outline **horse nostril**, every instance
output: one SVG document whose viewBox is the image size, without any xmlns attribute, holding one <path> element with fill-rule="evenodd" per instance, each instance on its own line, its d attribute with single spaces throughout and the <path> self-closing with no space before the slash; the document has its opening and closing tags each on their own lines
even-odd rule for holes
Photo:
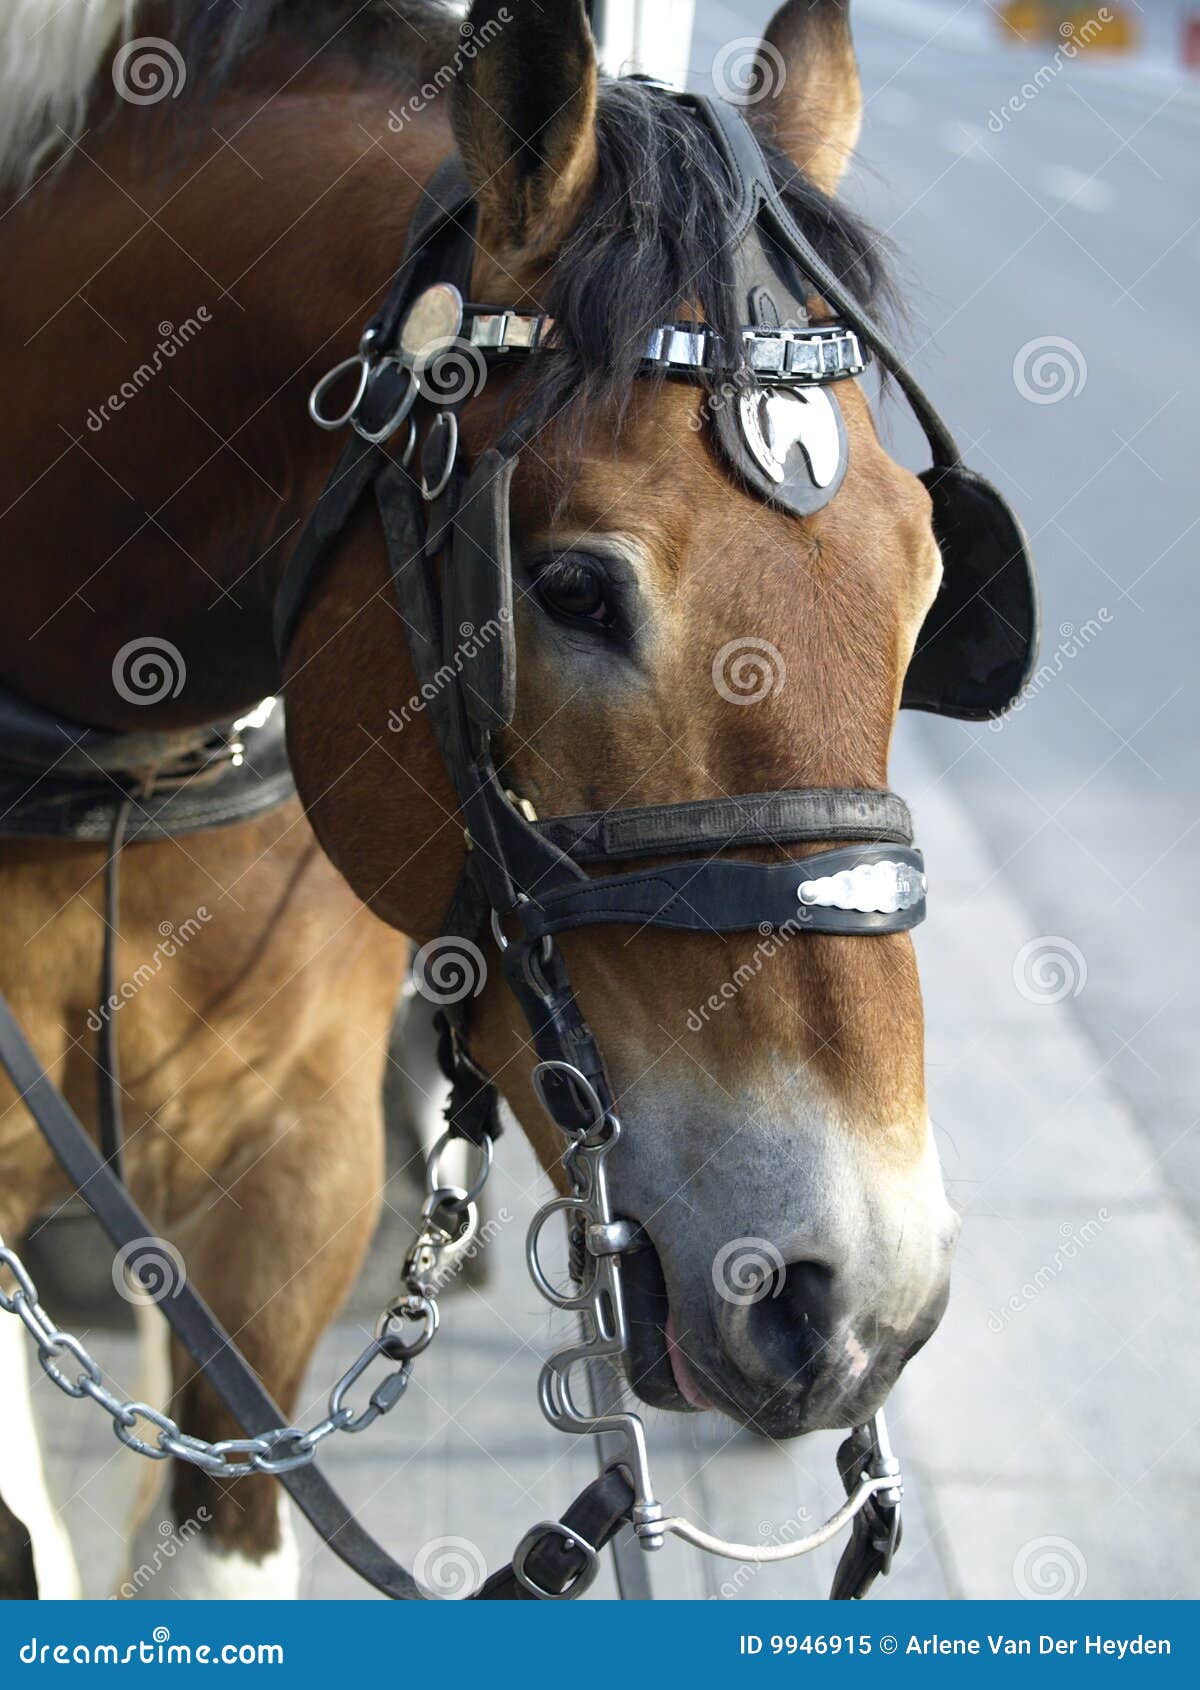
<svg viewBox="0 0 1200 1690">
<path fill-rule="evenodd" d="M 745 1331 L 760 1360 L 773 1371 L 789 1373 L 812 1365 L 824 1351 L 835 1328 L 835 1273 L 827 1264 L 809 1259 L 784 1264 L 765 1276 L 756 1297 L 745 1309 Z"/>
</svg>

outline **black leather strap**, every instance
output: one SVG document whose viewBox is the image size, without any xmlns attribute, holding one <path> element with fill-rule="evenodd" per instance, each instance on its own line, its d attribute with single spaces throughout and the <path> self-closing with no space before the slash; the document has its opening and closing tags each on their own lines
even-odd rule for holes
<svg viewBox="0 0 1200 1690">
<path fill-rule="evenodd" d="M 589 862 L 733 847 L 842 840 L 912 845 L 912 818 L 905 802 L 894 793 L 851 789 L 792 789 L 729 797 L 548 818 L 537 823 L 540 834 L 577 861 Z"/>
<path fill-rule="evenodd" d="M 597 1555 L 630 1519 L 636 1495 L 624 1469 L 618 1465 L 607 1468 L 575 1501 L 558 1522 L 546 1522 L 526 1534 L 511 1565 L 492 1575 L 476 1594 L 478 1599 L 527 1600 L 577 1598 L 590 1586 L 597 1569 Z"/>
<path fill-rule="evenodd" d="M 849 1538 L 839 1559 L 830 1591 L 830 1600 L 864 1600 L 878 1576 L 887 1576 L 902 1538 L 903 1524 L 899 1506 L 883 1501 L 875 1494 L 854 1517 Z M 838 1468 L 847 1496 L 853 1495 L 870 1454 L 869 1441 L 860 1428 L 852 1432 L 839 1448 L 837 1459 Z"/>
<path fill-rule="evenodd" d="M 719 98 L 681 94 L 680 99 L 694 106 L 707 122 L 741 188 L 744 224 L 755 215 L 764 218 L 782 250 L 798 263 L 824 299 L 878 357 L 901 387 L 926 435 L 935 464 L 958 464 L 961 456 L 951 432 L 885 333 L 868 315 L 798 227 L 780 195 L 755 134 L 740 109 Z M 732 244 L 736 246 L 738 230 L 734 229 Z"/>
<path fill-rule="evenodd" d="M 104 926 L 97 1012 L 99 1023 L 97 1035 L 97 1108 L 102 1156 L 119 1179 L 124 1179 L 121 1093 L 118 1032 L 114 1009 L 117 947 L 120 921 L 120 875 L 121 857 L 133 800 L 124 795 L 116 803 L 113 812 L 105 871 Z"/>
<path fill-rule="evenodd" d="M 688 860 L 650 871 L 607 877 L 541 893 L 519 911 L 526 933 L 536 938 L 586 925 L 624 923 L 715 934 L 789 928 L 805 933 L 872 934 L 906 931 L 924 919 L 924 898 L 907 908 L 888 913 L 865 912 L 802 903 L 797 892 L 802 882 L 886 860 L 902 862 L 917 874 L 924 872 L 921 853 L 907 846 L 853 846 L 784 864 L 765 865 L 718 859 Z"/>
</svg>

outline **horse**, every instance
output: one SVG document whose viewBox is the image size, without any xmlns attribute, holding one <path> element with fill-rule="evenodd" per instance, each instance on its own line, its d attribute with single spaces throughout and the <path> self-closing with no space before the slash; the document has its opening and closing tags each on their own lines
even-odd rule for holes
<svg viewBox="0 0 1200 1690">
<path fill-rule="evenodd" d="M 85 8 L 22 0 L 14 15 L 30 37 L 4 135 L 10 195 L 0 311 L 8 374 L 0 505 L 10 569 L 0 652 L 3 686 L 47 711 L 116 732 L 187 731 L 280 693 L 302 810 L 176 848 L 133 845 L 121 936 L 137 955 L 162 919 L 228 892 L 218 919 L 170 975 L 171 1001 L 121 1011 L 130 1187 L 185 1254 L 189 1272 L 289 1414 L 312 1352 L 366 1250 L 380 1178 L 376 1056 L 405 941 L 435 947 L 473 841 L 440 752 L 373 512 L 360 508 L 307 593 L 281 659 L 271 615 L 289 553 L 335 464 L 335 443 L 309 420 L 305 396 L 329 365 L 354 364 L 363 322 L 387 295 L 426 183 L 449 155 L 461 158 L 479 214 L 469 295 L 499 310 L 545 312 L 560 325 L 555 351 L 476 380 L 460 413 L 462 452 L 474 462 L 520 410 L 534 420 L 512 484 L 513 631 L 522 685 L 495 743 L 504 781 L 531 813 L 549 817 L 803 787 L 886 794 L 889 746 L 911 658 L 942 578 L 928 487 L 886 453 L 859 380 L 840 380 L 833 403 L 845 472 L 835 495 L 798 515 L 731 472 L 714 445 L 713 395 L 698 386 L 636 378 L 647 329 L 675 321 L 731 323 L 730 289 L 720 242 L 731 191 L 727 169 L 696 115 L 652 81 L 602 79 L 582 0 L 475 2 L 468 16 L 423 0 L 357 7 L 255 0 Z M 818 931 L 764 945 L 759 934 L 603 925 L 562 933 L 561 949 L 620 1102 L 622 1130 L 609 1162 L 613 1204 L 645 1241 L 628 1260 L 628 1385 L 643 1403 L 686 1413 L 714 1409 L 767 1438 L 861 1424 L 940 1321 L 959 1222 L 945 1194 L 925 1098 L 921 991 L 909 934 Z M 876 237 L 835 196 L 859 130 L 862 99 L 841 0 L 788 0 L 768 24 L 759 53 L 763 96 L 745 109 L 791 217 L 864 309 L 886 308 L 890 286 Z M 90 1121 L 80 1024 L 100 949 L 95 849 L 6 847 L 3 983 L 45 1064 Z M 206 1520 L 170 1568 L 178 1595 L 287 1595 L 296 1575 L 284 1513 L 267 1479 L 220 1481 L 176 1463 L 168 1503 L 174 1521 Z M 471 1058 L 496 1086 L 563 1191 L 562 1138 L 539 1104 L 536 1051 L 505 985 L 500 933 L 482 940 L 468 1001 Z M 12 1240 L 68 1190 L 13 1099 L 0 1119 L 0 1232 Z M 114 655 L 150 634 L 176 652 L 187 684 L 144 706 L 114 686 Z M 229 1415 L 177 1351 L 170 1400 L 191 1435 L 233 1436 Z M 849 843 L 836 833 L 822 843 L 740 849 L 751 863 L 788 862 Z M 755 1261 L 752 1295 L 731 1295 L 720 1268 L 746 1246 Z M 18 1520 L 25 1501 L 4 1449 L 0 1486 Z M 404 433 L 378 448 L 400 466 Z"/>
</svg>

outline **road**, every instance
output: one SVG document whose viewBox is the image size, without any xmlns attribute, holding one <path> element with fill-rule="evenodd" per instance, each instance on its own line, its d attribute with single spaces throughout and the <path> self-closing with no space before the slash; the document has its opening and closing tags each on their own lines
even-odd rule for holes
<svg viewBox="0 0 1200 1690">
<path fill-rule="evenodd" d="M 897 1571 L 876 1596 L 1200 1596 L 1193 1544 L 1200 1475 L 1195 1305 L 1200 1184 L 1192 997 L 1200 850 L 1193 567 L 1200 358 L 1195 331 L 1200 196 L 1194 164 L 1200 107 L 1161 75 L 1078 64 L 1050 77 L 1020 112 L 1008 104 L 1045 55 L 992 46 L 972 10 L 926 0 L 872 0 L 858 11 L 867 126 L 848 192 L 899 250 L 913 361 L 976 462 L 1009 494 L 1033 536 L 1043 575 L 1047 667 L 1023 708 L 997 730 L 909 717 L 898 734 L 893 782 L 913 804 L 932 871 L 931 919 L 918 938 L 928 1007 L 930 1101 L 952 1194 L 967 1214 L 952 1303 L 941 1333 L 908 1370 L 893 1400 L 893 1432 L 908 1473 L 908 1528 Z M 533 1399 L 537 1368 L 555 1332 L 524 1273 L 520 1235 L 544 1184 L 514 1132 L 503 1142 L 492 1212 L 505 1215 L 486 1280 L 449 1301 L 444 1338 L 395 1416 L 328 1455 L 327 1469 L 390 1547 L 472 1576 L 500 1562 L 530 1522 L 558 1511 L 589 1474 L 589 1450 L 544 1428 Z M 835 1502 L 831 1436 L 778 1448 L 735 1435 L 711 1417 L 650 1417 L 664 1501 L 735 1537 L 760 1539 Z M 50 1418 L 57 1478 L 74 1525 L 90 1534 L 89 1580 L 96 1594 L 110 1586 L 120 1548 L 118 1499 L 137 1463 L 82 1416 Z M 655 1561 L 658 1594 L 698 1597 L 818 1596 L 827 1584 L 831 1555 L 756 1574 L 672 1546 Z M 407 1231 L 394 1221 L 374 1260 L 381 1279 L 321 1346 L 303 1419 L 359 1346 Z M 700 3 L 692 60 L 700 86 L 719 46 L 762 25 L 758 6 Z M 305 1535 L 305 1594 L 365 1594 Z M 902 456 L 919 466 L 920 446 L 892 403 L 883 418 Z M 1065 387 L 1040 388 L 1033 358 L 1050 349 Z M 117 1378 L 134 1372 L 127 1338 L 105 1335 Z"/>
</svg>

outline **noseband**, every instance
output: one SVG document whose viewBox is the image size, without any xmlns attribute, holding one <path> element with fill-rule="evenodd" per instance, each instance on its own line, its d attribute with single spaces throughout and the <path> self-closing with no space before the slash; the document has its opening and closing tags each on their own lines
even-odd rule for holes
<svg viewBox="0 0 1200 1690">
<path fill-rule="evenodd" d="M 585 1339 L 548 1362 L 539 1387 L 545 1416 L 560 1429 L 617 1435 L 634 1492 L 631 1516 L 642 1547 L 657 1548 L 667 1530 L 716 1553 L 757 1560 L 805 1552 L 855 1520 L 834 1593 L 859 1595 L 889 1562 L 898 1537 L 900 1483 L 881 1415 L 843 1449 L 847 1504 L 818 1534 L 774 1551 L 722 1542 L 680 1520 L 665 1520 L 651 1481 L 642 1424 L 636 1414 L 583 1411 L 571 1396 L 571 1369 L 618 1357 L 628 1344 L 619 1258 L 642 1243 L 638 1229 L 612 1214 L 603 1161 L 622 1128 L 602 1055 L 576 1001 L 556 935 L 609 922 L 719 935 L 747 931 L 875 936 L 909 930 L 925 917 L 926 880 L 906 805 L 890 791 L 796 789 L 542 819 L 504 783 L 493 759 L 492 734 L 513 720 L 517 682 L 509 505 L 513 474 L 534 427 L 522 416 L 472 465 L 465 464 L 448 358 L 468 355 L 489 365 L 555 356 L 556 323 L 544 313 L 469 303 L 477 209 L 461 163 L 451 158 L 426 188 L 394 286 L 355 354 L 316 385 L 309 408 L 320 427 L 350 427 L 352 436 L 286 572 L 276 604 L 276 636 L 282 660 L 315 581 L 368 491 L 376 502 L 416 675 L 464 819 L 469 850 L 442 934 L 474 942 L 491 924 L 506 979 L 526 1016 L 538 1061 L 533 1080 L 541 1102 L 564 1135 L 572 1196 L 549 1203 L 530 1228 L 529 1265 L 540 1290 L 557 1306 L 581 1312 Z M 904 704 L 965 716 L 993 716 L 1013 701 L 1033 663 L 1037 615 L 1032 573 L 1018 525 L 998 493 L 962 465 L 953 438 L 897 354 L 795 225 L 745 118 L 724 102 L 679 95 L 711 133 L 739 195 L 729 239 L 745 326 L 740 347 L 726 348 L 700 323 L 651 326 L 640 365 L 642 374 L 706 385 L 713 429 L 731 476 L 769 502 L 803 516 L 836 496 L 849 450 L 831 385 L 863 373 L 870 352 L 894 375 L 927 434 L 935 464 L 927 474 L 946 578 L 904 683 Z M 466 1008 L 442 1016 L 442 1060 L 450 1082 L 449 1131 L 484 1148 L 499 1134 L 496 1089 L 469 1055 Z M 579 1291 L 561 1296 L 540 1266 L 537 1242 L 549 1214 L 568 1215 Z M 764 864 L 729 856 L 739 848 L 836 843 L 815 857 Z M 841 320 L 813 325 L 805 301 L 816 290 Z M 338 383 L 353 381 L 353 403 L 338 415 L 326 410 Z M 417 465 L 418 413 L 430 418 Z M 611 871 L 638 858 L 659 866 Z M 385 449 L 399 435 L 400 461 Z"/>
</svg>

